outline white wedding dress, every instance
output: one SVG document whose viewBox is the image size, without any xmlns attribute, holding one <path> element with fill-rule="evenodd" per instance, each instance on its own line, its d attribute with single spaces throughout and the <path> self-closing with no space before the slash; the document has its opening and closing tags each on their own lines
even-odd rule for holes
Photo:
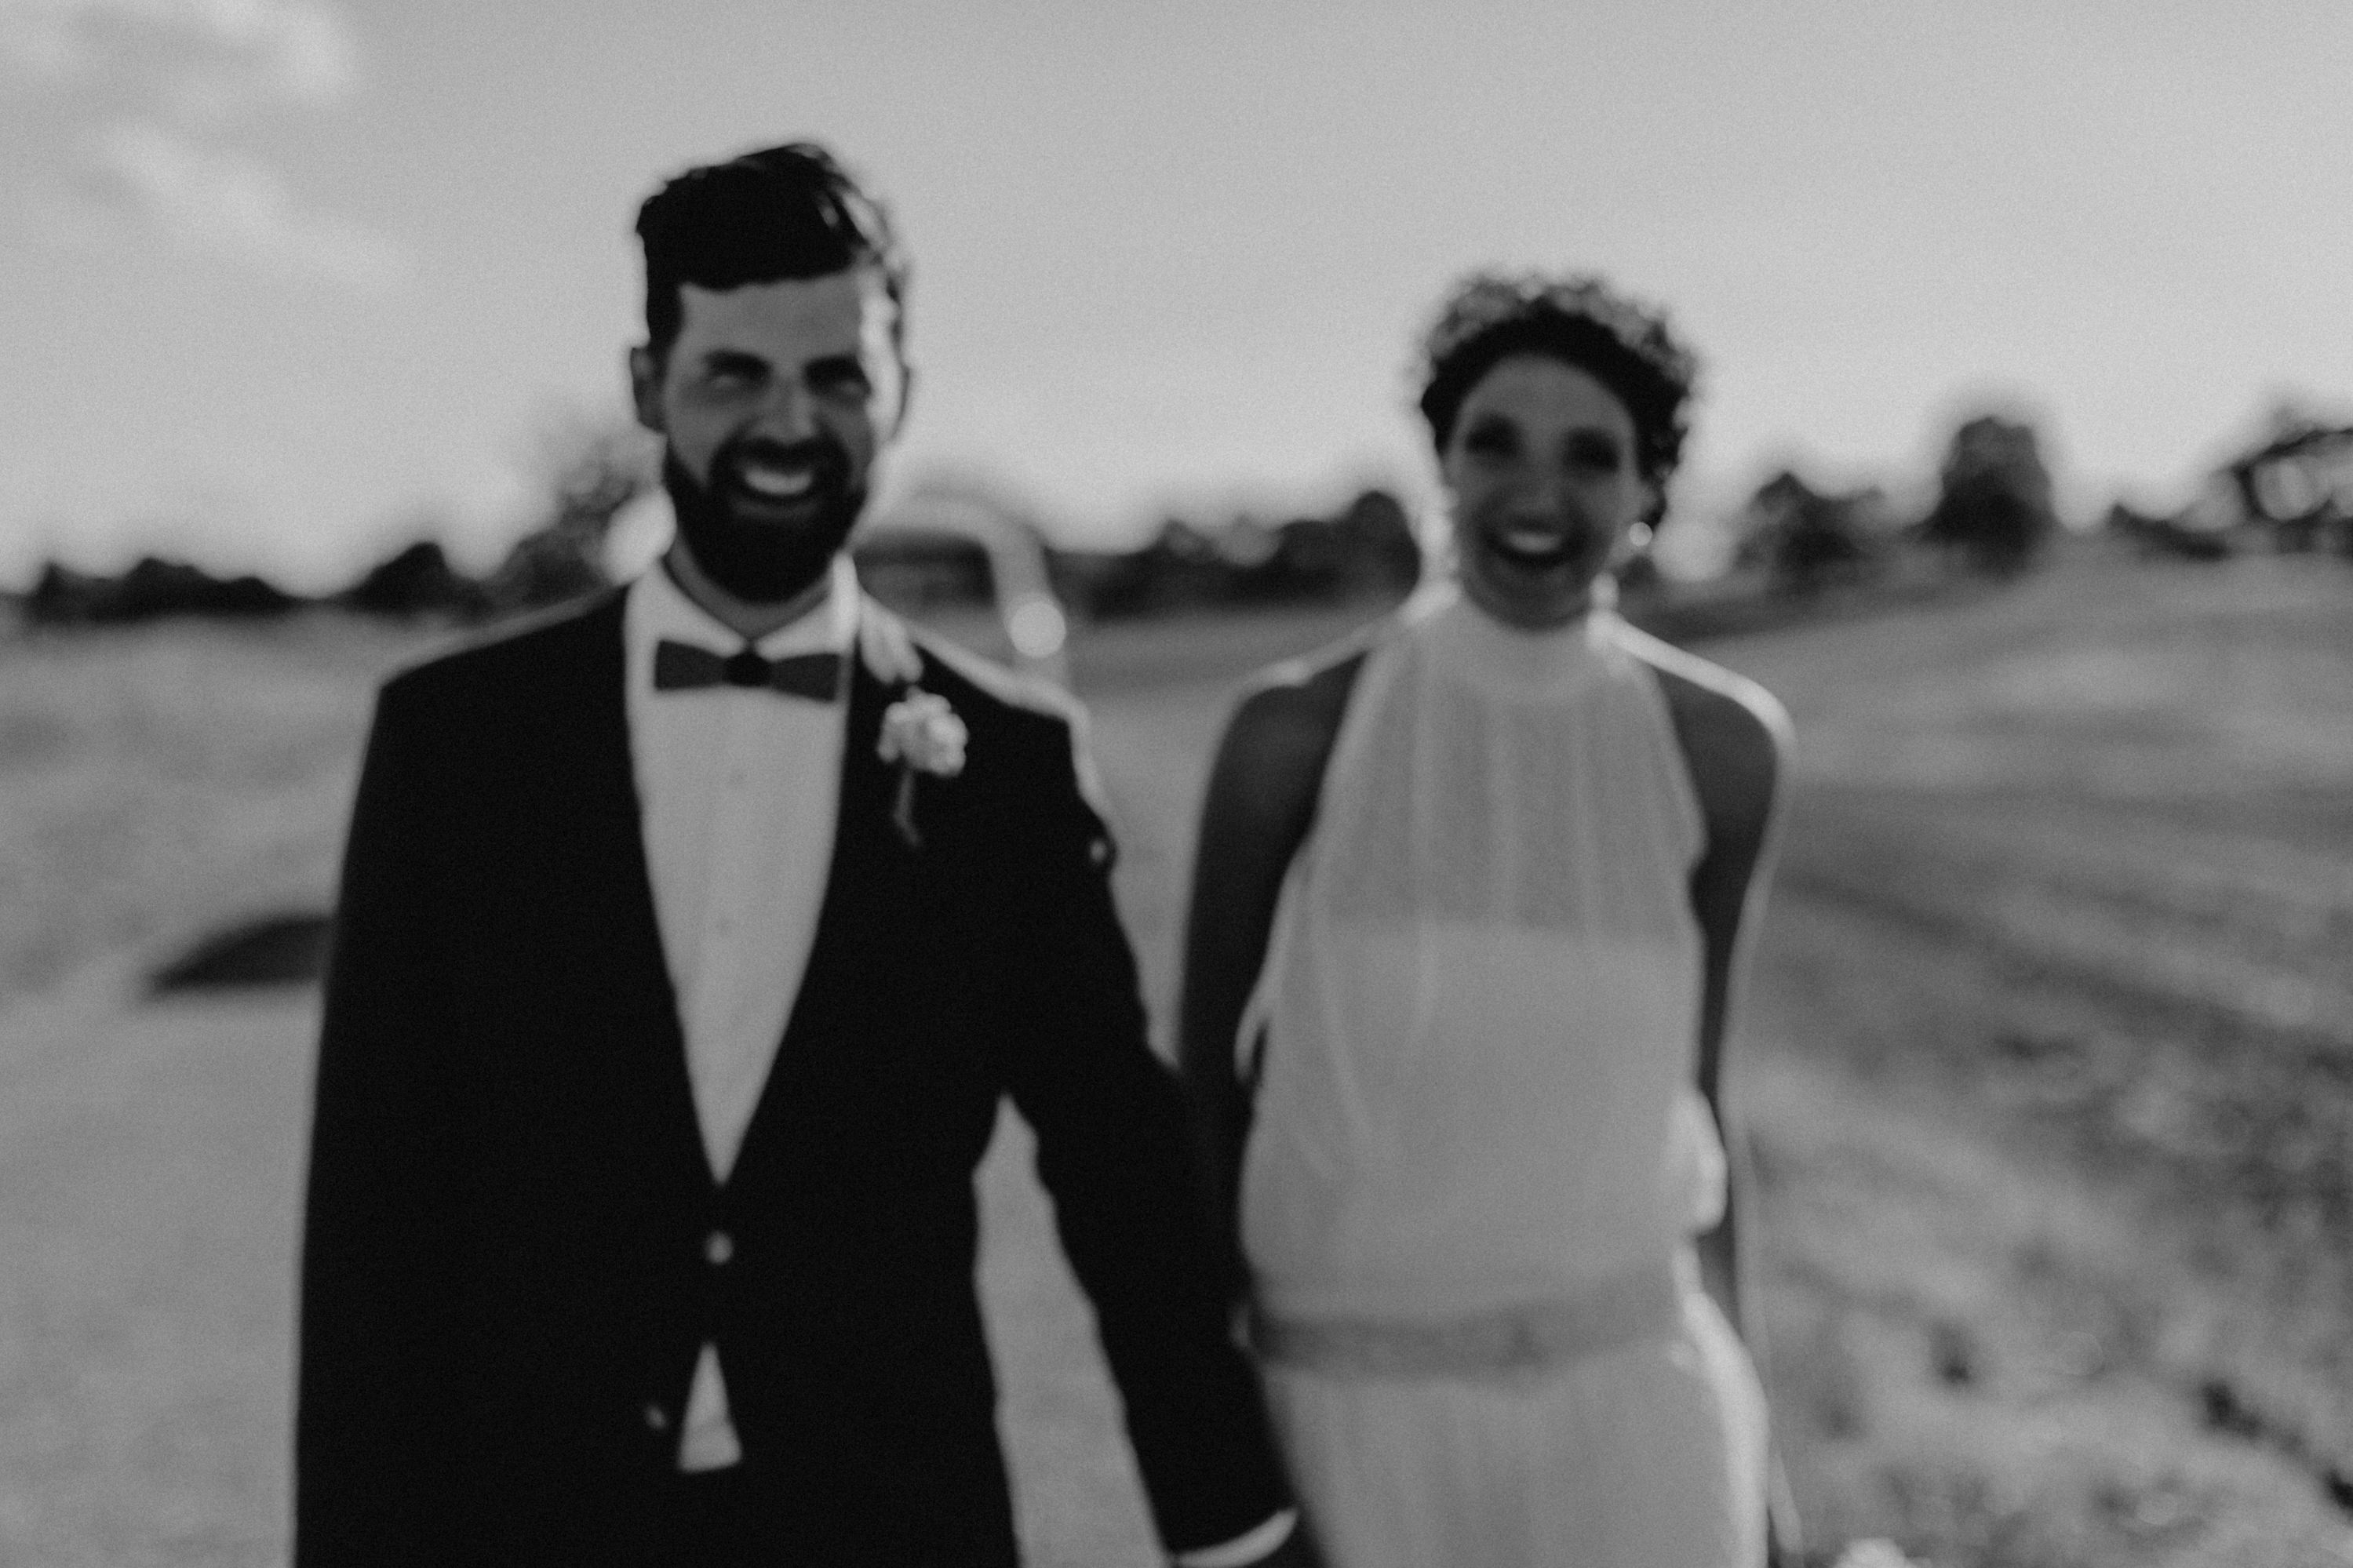
<svg viewBox="0 0 2353 1568">
<path fill-rule="evenodd" d="M 1556 634 L 1531 636 L 1500 627 L 1447 586 L 1416 597 L 1366 657 L 1328 764 L 1314 827 L 1285 881 L 1267 962 L 1239 1040 L 1244 1076 L 1261 1075 L 1243 1175 L 1242 1222 L 1271 1408 L 1308 1517 L 1332 1568 L 1753 1568 L 1763 1560 L 1767 1426 L 1762 1394 L 1741 1344 L 1698 1285 L 1689 1238 L 1722 1214 L 1725 1161 L 1694 1078 L 1702 953 L 1685 889 L 1704 830 L 1656 675 L 1629 649 L 1641 636 L 1606 610 Z"/>
</svg>

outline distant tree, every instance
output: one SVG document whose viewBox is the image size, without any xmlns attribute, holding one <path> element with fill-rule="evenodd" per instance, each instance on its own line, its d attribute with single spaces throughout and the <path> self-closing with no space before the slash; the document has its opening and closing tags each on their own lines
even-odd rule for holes
<svg viewBox="0 0 2353 1568">
<path fill-rule="evenodd" d="M 486 607 L 486 596 L 480 585 L 451 567 L 438 542 L 425 539 L 410 544 L 365 572 L 359 580 L 337 596 L 337 602 L 364 613 L 397 616 L 438 613 L 471 616 Z"/>
<path fill-rule="evenodd" d="M 1744 509 L 1736 524 L 1740 538 L 1736 555 L 1737 563 L 1763 568 L 1774 590 L 1797 595 L 1811 594 L 1833 583 L 1862 579 L 1880 565 L 1888 531 L 1884 496 L 1874 488 L 1841 494 L 1819 492 L 1792 470 L 1783 469 L 1761 484 Z"/>
<path fill-rule="evenodd" d="M 128 619 L 182 613 L 234 617 L 271 616 L 290 612 L 302 603 L 297 596 L 252 574 L 220 579 L 189 563 L 148 558 L 137 563 L 121 583 Z"/>
<path fill-rule="evenodd" d="M 1369 488 L 1332 516 L 1296 516 L 1272 527 L 1246 511 L 1208 529 L 1182 517 L 1169 516 L 1145 546 L 1123 553 L 1051 550 L 1048 563 L 1058 593 L 1086 619 L 1108 619 L 1196 606 L 1242 604 L 1339 603 L 1366 598 L 1400 598 L 1420 579 L 1422 558 L 1404 506 L 1385 489 Z"/>
<path fill-rule="evenodd" d="M 1231 572 L 1234 595 L 1276 602 L 1338 603 L 1370 597 L 1402 597 L 1419 580 L 1421 560 L 1404 507 L 1388 490 L 1366 489 L 1334 515 L 1293 517 L 1271 534 L 1247 518 L 1238 519 L 1221 542 L 1220 552 Z"/>
<path fill-rule="evenodd" d="M 26 616 L 36 625 L 128 624 L 177 615 L 231 617 L 269 616 L 286 613 L 302 603 L 298 597 L 253 574 L 220 579 L 190 563 L 147 556 L 120 577 L 88 574 L 48 563 L 26 602 Z"/>
<path fill-rule="evenodd" d="M 1219 545 L 1219 530 L 1203 528 L 1182 517 L 1170 517 L 1141 555 L 1142 596 L 1138 608 L 1154 609 L 1222 603 L 1233 596 L 1234 576 L 1232 562 Z"/>
<path fill-rule="evenodd" d="M 1353 592 L 1403 596 L 1418 584 L 1424 566 L 1407 507 L 1389 489 L 1375 487 L 1360 492 L 1335 521 L 1345 542 L 1346 563 L 1344 573 Z"/>
<path fill-rule="evenodd" d="M 1921 526 L 1925 538 L 1958 552 L 1975 570 L 2008 576 L 2024 569 L 2056 528 L 2052 483 L 2032 425 L 1988 414 L 1968 420 L 1955 431 L 1941 468 L 1939 498 Z"/>
<path fill-rule="evenodd" d="M 2321 549 L 2333 535 L 2338 551 L 2353 555 L 2353 426 L 2328 423 L 2294 401 L 2283 400 L 2270 410 L 2263 437 L 2221 469 L 2231 482 L 2243 516 L 2267 531 L 2273 549 L 2294 554 Z"/>
<path fill-rule="evenodd" d="M 97 607 L 111 589 L 112 580 L 68 568 L 52 560 L 45 563 L 38 577 L 23 602 L 26 619 L 33 625 L 65 625 L 98 620 Z"/>
<path fill-rule="evenodd" d="M 2168 557 L 2203 562 L 2222 561 L 2232 553 L 2230 534 L 2224 530 L 2187 526 L 2180 518 L 2145 513 L 2121 500 L 2113 503 L 2103 522 L 2108 532 L 2131 542 L 2141 558 Z"/>
<path fill-rule="evenodd" d="M 557 428 L 544 443 L 545 497 L 537 525 L 522 538 L 481 586 L 492 614 L 552 605 L 595 592 L 609 584 L 603 557 L 606 536 L 617 513 L 659 482 L 659 445 L 627 416 L 575 419 Z"/>
</svg>

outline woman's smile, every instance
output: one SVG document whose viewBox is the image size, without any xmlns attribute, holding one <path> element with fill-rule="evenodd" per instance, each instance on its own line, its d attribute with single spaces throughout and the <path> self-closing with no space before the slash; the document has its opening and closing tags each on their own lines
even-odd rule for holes
<svg viewBox="0 0 2353 1568">
<path fill-rule="evenodd" d="M 1585 552 L 1591 530 L 1577 524 L 1564 526 L 1538 523 L 1507 523 L 1482 531 L 1482 537 L 1487 549 L 1510 565 L 1530 572 L 1541 572 L 1574 563 Z"/>
</svg>

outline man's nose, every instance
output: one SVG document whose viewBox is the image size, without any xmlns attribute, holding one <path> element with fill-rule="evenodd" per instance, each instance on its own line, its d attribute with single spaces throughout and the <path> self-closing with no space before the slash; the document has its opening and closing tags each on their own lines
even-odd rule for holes
<svg viewBox="0 0 2353 1568">
<path fill-rule="evenodd" d="M 817 433 L 813 399 L 807 388 L 796 381 L 780 379 L 773 384 L 760 408 L 754 427 L 759 434 L 782 441 L 797 441 Z"/>
</svg>

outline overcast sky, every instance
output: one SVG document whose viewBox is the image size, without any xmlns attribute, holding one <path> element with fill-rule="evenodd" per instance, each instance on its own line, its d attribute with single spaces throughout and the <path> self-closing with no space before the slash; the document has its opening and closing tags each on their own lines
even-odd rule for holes
<svg viewBox="0 0 2353 1568">
<path fill-rule="evenodd" d="M 1529 0 L 1237 0 L 1237 4 L 827 0 L 0 0 L 0 580 L 23 580 L 46 555 L 103 567 L 152 549 L 322 586 L 426 525 L 479 562 L 514 535 L 550 429 L 619 408 L 621 351 L 638 328 L 635 204 L 683 163 L 799 134 L 831 141 L 893 202 L 917 262 L 911 334 L 922 386 L 895 472 L 974 466 L 1022 490 L 1068 536 L 1112 540 L 1175 506 L 1311 503 L 1375 478 L 1429 493 L 1405 378 L 1409 341 L 1449 278 L 1479 262 L 1597 268 L 1671 307 L 1708 364 L 1689 503 L 1736 495 L 1783 458 L 1807 458 L 1825 479 L 1917 477 L 1959 413 L 1989 397 L 2037 412 L 2073 505 L 2100 507 L 2119 486 L 2163 505 L 2289 390 L 2333 405 L 2353 394 L 2353 7 L 2327 3 Z"/>
</svg>

